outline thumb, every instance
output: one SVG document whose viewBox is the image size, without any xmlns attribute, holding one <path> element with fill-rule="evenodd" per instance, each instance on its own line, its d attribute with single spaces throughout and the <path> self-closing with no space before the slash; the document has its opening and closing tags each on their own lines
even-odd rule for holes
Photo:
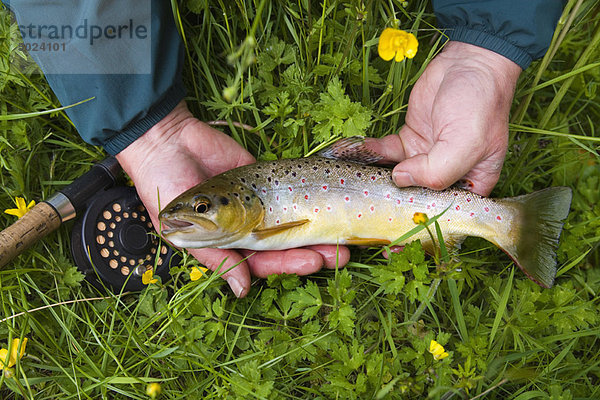
<svg viewBox="0 0 600 400">
<path fill-rule="evenodd" d="M 396 165 L 393 171 L 393 179 L 398 187 L 417 186 L 422 186 L 437 190 L 445 189 L 464 176 L 470 169 L 472 165 L 466 160 L 460 157 L 454 157 L 447 151 L 442 155 L 437 149 L 436 145 L 429 154 L 419 154 L 405 160 Z"/>
</svg>

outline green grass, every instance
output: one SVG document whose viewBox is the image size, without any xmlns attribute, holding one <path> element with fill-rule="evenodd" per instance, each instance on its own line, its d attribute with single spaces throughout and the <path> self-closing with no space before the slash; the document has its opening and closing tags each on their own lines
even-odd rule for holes
<svg viewBox="0 0 600 400">
<path fill-rule="evenodd" d="M 426 258 L 418 244 L 386 261 L 376 250 L 354 249 L 351 265 L 344 269 L 320 272 L 309 277 L 279 276 L 255 281 L 248 298 L 237 300 L 215 273 L 193 283 L 188 279 L 191 258 L 173 270 L 174 280 L 152 285 L 141 293 L 115 295 L 99 292 L 78 277 L 70 257 L 70 223 L 41 241 L 0 272 L 0 348 L 16 337 L 29 337 L 26 356 L 16 365 L 14 377 L 0 377 L 0 398 L 73 399 L 120 398 L 145 399 L 148 382 L 161 383 L 161 398 L 336 399 L 472 398 L 487 399 L 600 399 L 600 251 L 600 161 L 596 122 L 600 121 L 599 8 L 595 0 L 569 1 L 567 5 L 548 54 L 522 74 L 517 89 L 511 121 L 511 140 L 503 174 L 493 194 L 499 197 L 526 193 L 552 185 L 569 185 L 575 193 L 559 251 L 560 275 L 553 289 L 543 290 L 531 282 L 499 251 L 484 240 L 468 239 L 461 249 L 459 266 L 445 257 Z M 344 2 L 242 2 L 190 0 L 173 4 L 185 38 L 187 56 L 185 72 L 190 107 L 200 119 L 227 121 L 221 128 L 261 158 L 304 156 L 329 139 L 342 122 L 326 120 L 330 103 L 344 104 L 345 120 L 359 121 L 363 134 L 377 137 L 395 133 L 402 124 L 411 86 L 440 47 L 433 14 L 426 1 L 410 1 L 405 9 L 399 1 Z M 13 196 L 43 200 L 103 158 L 102 150 L 82 142 L 35 66 L 19 71 L 7 63 L 16 27 L 4 12 L 0 16 L 0 180 L 0 204 L 11 209 Z M 418 33 L 420 45 L 416 58 L 400 63 L 385 63 L 376 56 L 377 37 L 396 17 L 401 28 Z M 451 356 L 436 362 L 427 350 L 432 338 L 442 344 Z M 37 113 L 36 117 L 12 119 L 5 115 Z M 1 226 L 8 226 L 15 218 L 2 213 Z M 238 122 L 256 128 L 250 132 L 239 128 Z"/>
</svg>

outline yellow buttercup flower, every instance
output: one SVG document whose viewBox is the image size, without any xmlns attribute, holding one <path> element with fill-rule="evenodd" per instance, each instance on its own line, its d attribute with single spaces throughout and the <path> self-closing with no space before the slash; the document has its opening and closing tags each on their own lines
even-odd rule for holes
<svg viewBox="0 0 600 400">
<path fill-rule="evenodd" d="M 155 399 L 161 392 L 161 385 L 158 383 L 153 382 L 147 385 L 146 389 L 146 393 L 151 399 Z"/>
<path fill-rule="evenodd" d="M 145 285 L 155 283 L 158 281 L 157 279 L 153 277 L 153 272 L 152 270 L 148 270 L 142 274 L 142 283 Z"/>
<path fill-rule="evenodd" d="M 441 360 L 449 356 L 449 355 L 445 350 L 443 346 L 434 340 L 431 340 L 430 344 L 429 349 L 428 351 L 432 354 L 435 360 Z"/>
<path fill-rule="evenodd" d="M 378 50 L 379 55 L 383 60 L 388 61 L 395 59 L 396 62 L 400 62 L 405 58 L 412 58 L 416 55 L 418 47 L 418 42 L 415 36 L 411 33 L 406 32 L 402 30 L 391 28 L 385 28 L 379 39 Z"/>
<path fill-rule="evenodd" d="M 24 198 L 20 197 L 16 197 L 15 199 L 15 203 L 17 207 L 17 208 L 10 209 L 6 209 L 4 212 L 8 214 L 16 216 L 19 218 L 23 217 L 29 210 L 35 206 L 35 201 L 33 200 L 28 203 L 30 204 L 26 204 L 26 202 Z"/>
<path fill-rule="evenodd" d="M 208 269 L 207 268 L 194 266 L 191 271 L 190 273 L 190 277 L 191 281 L 196 281 L 201 278 Z"/>
<path fill-rule="evenodd" d="M 21 360 L 25 352 L 26 344 L 28 340 L 27 338 L 23 338 L 22 344 L 20 341 L 20 339 L 16 338 L 12 340 L 12 344 L 10 347 L 10 356 L 9 354 L 9 350 L 4 348 L 0 349 L 0 368 L 5 369 L 11 368 L 17 363 L 17 359 Z M 21 343 L 20 349 L 19 348 L 19 343 Z"/>
<path fill-rule="evenodd" d="M 429 220 L 427 214 L 419 212 L 415 212 L 413 216 L 413 222 L 418 225 L 420 224 L 422 225 L 426 224 Z"/>
</svg>

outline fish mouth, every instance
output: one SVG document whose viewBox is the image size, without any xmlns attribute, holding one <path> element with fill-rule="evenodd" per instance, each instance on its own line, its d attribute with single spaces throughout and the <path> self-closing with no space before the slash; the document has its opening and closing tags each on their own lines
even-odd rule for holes
<svg viewBox="0 0 600 400">
<path fill-rule="evenodd" d="M 176 217 L 166 218 L 164 216 L 161 219 L 162 224 L 166 226 L 169 229 L 164 229 L 160 232 L 165 236 L 177 233 L 190 233 L 198 231 L 201 232 L 213 232 L 218 229 L 217 225 L 213 222 L 207 219 L 201 218 L 198 219 L 192 218 L 181 219 Z"/>
<path fill-rule="evenodd" d="M 191 222 L 175 219 L 162 220 L 163 224 L 169 229 L 163 229 L 161 234 L 167 235 L 174 232 L 186 231 L 186 228 L 190 228 L 195 225 Z"/>
</svg>

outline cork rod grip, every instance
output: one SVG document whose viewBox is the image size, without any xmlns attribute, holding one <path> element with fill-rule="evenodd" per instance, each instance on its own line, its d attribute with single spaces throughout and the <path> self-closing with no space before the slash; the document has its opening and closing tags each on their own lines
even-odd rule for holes
<svg viewBox="0 0 600 400">
<path fill-rule="evenodd" d="M 15 257 L 21 253 L 32 244 L 58 228 L 61 223 L 61 218 L 55 209 L 47 203 L 42 202 L 36 205 L 26 214 L 9 227 L 0 232 L 0 268 L 6 265 Z"/>
</svg>

